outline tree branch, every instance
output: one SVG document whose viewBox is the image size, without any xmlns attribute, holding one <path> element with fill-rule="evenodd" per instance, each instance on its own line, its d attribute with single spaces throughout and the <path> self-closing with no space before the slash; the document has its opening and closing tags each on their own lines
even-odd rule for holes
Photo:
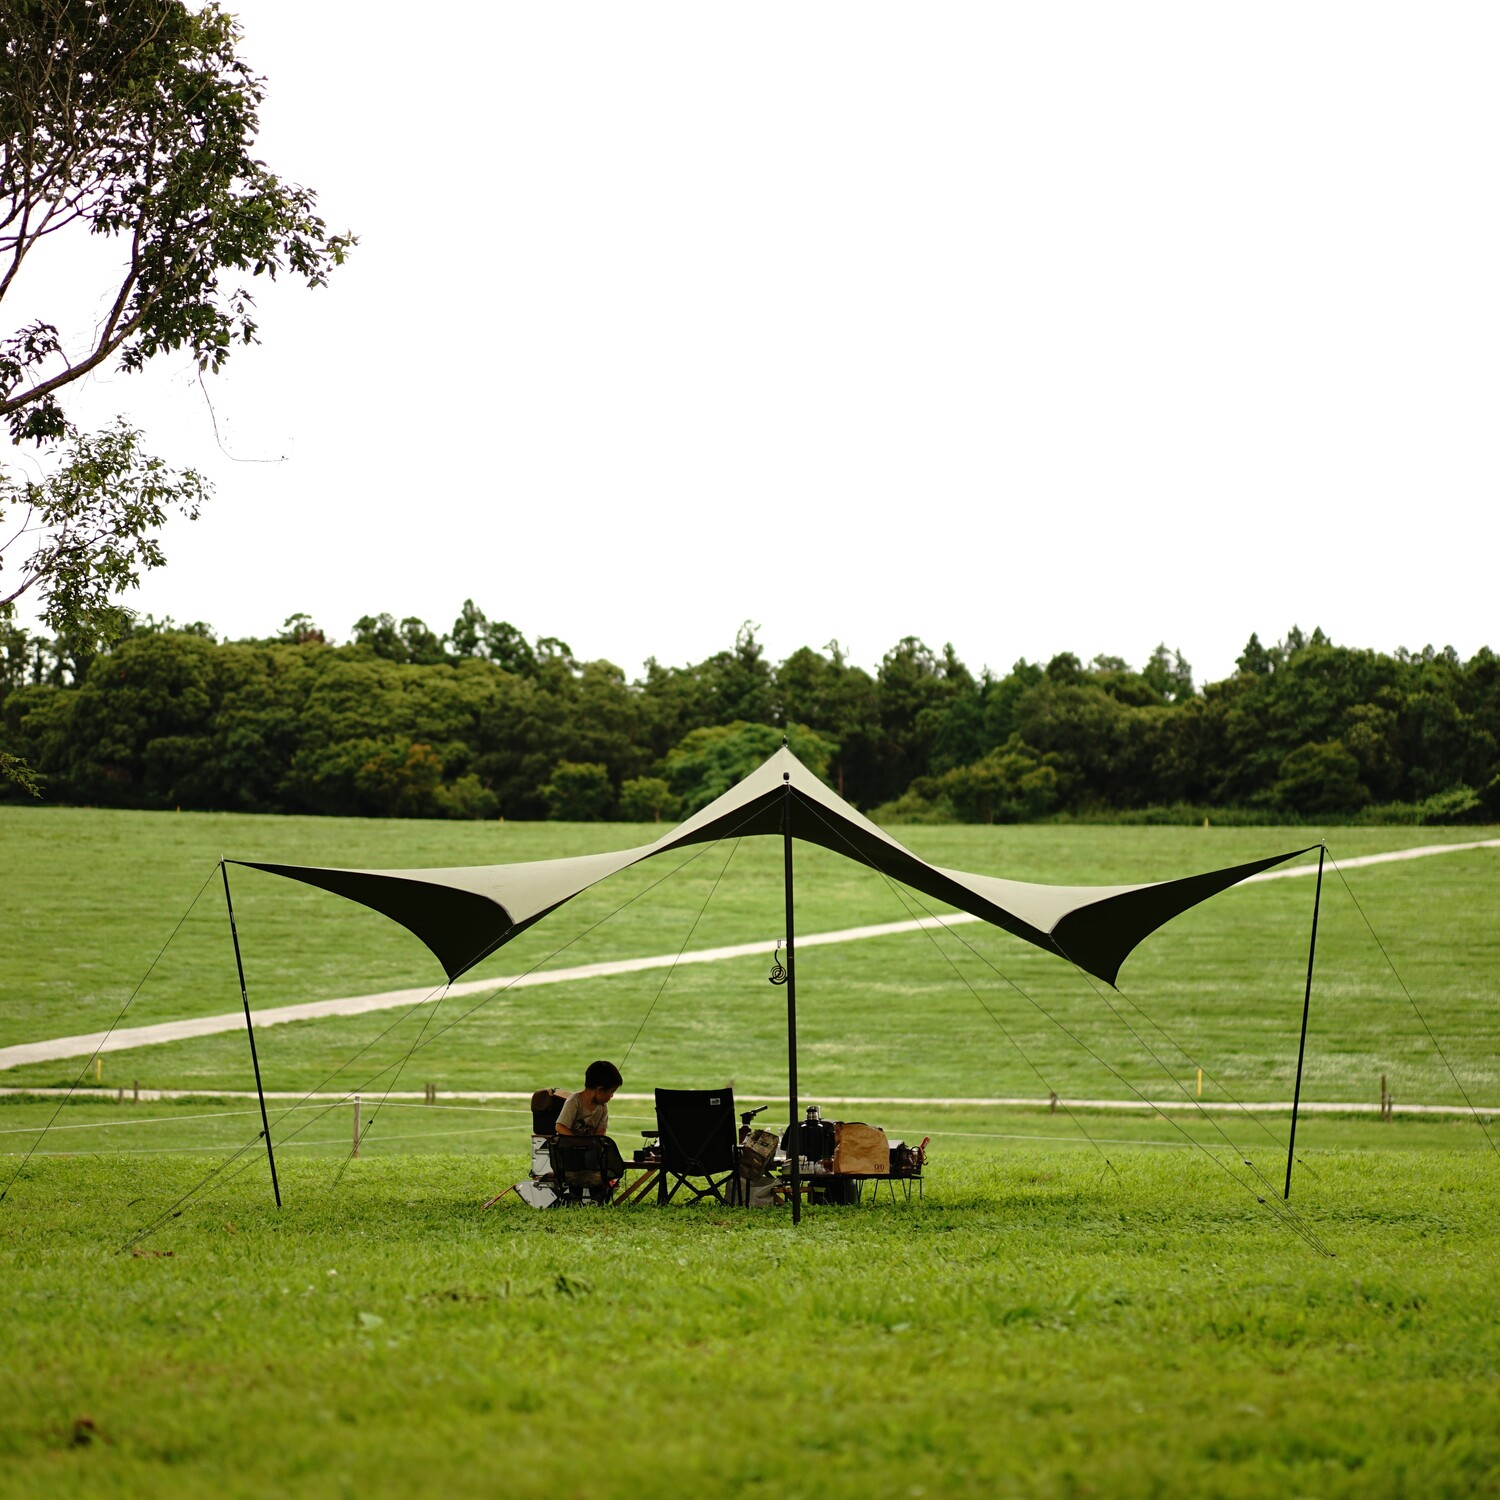
<svg viewBox="0 0 1500 1500">
<path fill-rule="evenodd" d="M 23 536 L 27 534 L 32 529 L 29 524 L 35 512 L 35 504 L 28 506 L 26 516 L 21 525 L 9 540 L 0 545 L 0 555 Z M 1 604 L 9 601 L 0 601 Z"/>
<path fill-rule="evenodd" d="M 143 322 L 147 313 L 159 298 L 154 296 L 145 301 L 133 316 L 121 326 L 116 336 L 107 343 L 102 343 L 85 359 L 69 365 L 55 376 L 32 388 L 20 396 L 0 401 L 0 416 L 7 415 L 36 401 L 94 369 L 118 349 Z M 122 298 L 127 290 L 128 286 L 122 290 Z"/>
</svg>

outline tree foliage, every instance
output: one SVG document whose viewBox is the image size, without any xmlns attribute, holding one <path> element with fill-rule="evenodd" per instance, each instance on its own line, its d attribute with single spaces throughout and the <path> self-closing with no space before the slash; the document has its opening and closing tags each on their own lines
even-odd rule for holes
<svg viewBox="0 0 1500 1500">
<path fill-rule="evenodd" d="M 837 748 L 834 743 L 802 725 L 788 724 L 784 732 L 771 726 L 737 720 L 728 724 L 694 730 L 669 752 L 665 761 L 665 775 L 685 814 L 694 812 L 711 802 L 761 765 L 786 740 L 792 751 L 818 776 L 826 775 L 829 760 Z"/>
<path fill-rule="evenodd" d="M 624 782 L 620 790 L 620 807 L 622 816 L 627 820 L 660 822 L 665 817 L 677 817 L 681 805 L 667 781 L 660 777 L 637 777 Z"/>
<path fill-rule="evenodd" d="M 597 763 L 582 763 L 565 760 L 558 762 L 541 790 L 541 796 L 547 807 L 549 817 L 565 821 L 601 821 L 610 816 L 615 800 L 607 766 Z"/>
<path fill-rule="evenodd" d="M 237 56 L 238 26 L 213 4 L 194 11 L 180 0 L 4 0 L 0 12 L 5 44 L 0 50 L 0 303 L 26 283 L 22 271 L 41 246 L 72 229 L 115 240 L 121 250 L 118 278 L 83 305 L 104 307 L 103 317 L 70 329 L 62 316 L 37 316 L 0 342 L 0 407 L 14 439 L 42 442 L 67 435 L 61 391 L 110 359 L 133 371 L 161 352 L 187 348 L 203 370 L 219 370 L 234 345 L 255 342 L 258 334 L 249 280 L 286 272 L 319 287 L 354 243 L 348 235 L 330 235 L 315 211 L 315 194 L 278 176 L 252 153 L 266 84 Z"/>
<path fill-rule="evenodd" d="M 164 558 L 157 534 L 173 509 L 194 520 L 211 488 L 194 470 L 175 471 L 141 449 L 141 434 L 122 420 L 98 434 L 75 437 L 65 449 L 61 466 L 37 481 L 0 471 L 0 614 L 33 588 L 40 597 L 41 617 L 50 628 L 88 650 L 123 633 L 130 616 L 113 601 L 139 584 L 141 572 L 162 566 Z M 28 549 L 17 571 L 5 575 L 6 556 L 14 549 Z"/>
<path fill-rule="evenodd" d="M 1060 801 L 1065 783 L 1055 755 L 1038 753 L 1014 735 L 1005 746 L 992 751 L 974 763 L 951 770 L 939 779 L 936 792 L 945 799 L 960 822 L 1014 822 L 1034 820 L 1054 810 Z"/>
</svg>

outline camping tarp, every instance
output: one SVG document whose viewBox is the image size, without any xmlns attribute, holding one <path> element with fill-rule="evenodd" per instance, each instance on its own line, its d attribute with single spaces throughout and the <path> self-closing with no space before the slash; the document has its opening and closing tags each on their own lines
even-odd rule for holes
<svg viewBox="0 0 1500 1500">
<path fill-rule="evenodd" d="M 449 868 L 373 870 L 230 861 L 314 885 L 378 910 L 411 930 L 435 955 L 453 981 L 541 918 L 612 874 L 671 850 L 728 837 L 781 834 L 788 817 L 793 837 L 831 849 L 927 895 L 984 919 L 1114 985 L 1121 965 L 1136 945 L 1168 920 L 1251 875 L 1308 851 L 1295 850 L 1232 867 L 1155 883 L 1101 886 L 1062 886 L 1014 881 L 935 866 L 921 859 L 826 787 L 785 747 L 746 778 L 652 844 L 608 853 L 498 865 Z"/>
</svg>

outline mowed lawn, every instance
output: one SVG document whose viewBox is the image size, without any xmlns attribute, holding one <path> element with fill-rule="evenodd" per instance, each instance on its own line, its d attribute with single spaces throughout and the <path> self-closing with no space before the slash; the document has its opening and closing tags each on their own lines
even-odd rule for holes
<svg viewBox="0 0 1500 1500">
<path fill-rule="evenodd" d="M 7 1496 L 493 1496 L 1468 1495 L 1493 1493 L 1500 1466 L 1500 1335 L 1497 1161 L 1479 1150 L 1320 1152 L 1293 1197 L 1300 1215 L 1293 1229 L 1193 1153 L 1118 1149 L 1108 1170 L 1091 1151 L 979 1150 L 944 1148 L 923 1201 L 809 1210 L 796 1230 L 783 1213 L 672 1206 L 534 1213 L 510 1199 L 485 1212 L 480 1194 L 520 1163 L 428 1154 L 362 1158 L 335 1184 L 328 1162 L 285 1162 L 286 1209 L 271 1208 L 262 1167 L 208 1193 L 129 1250 L 145 1214 L 201 1177 L 201 1160 L 84 1158 L 35 1160 L 0 1208 L 6 1360 L 0 1363 L 0 1492 Z"/>
<path fill-rule="evenodd" d="M 523 1170 L 526 1116 L 504 1105 L 388 1105 L 346 1169 L 350 1106 L 274 1107 L 285 1208 L 273 1207 L 253 1102 L 211 1094 L 250 1086 L 243 1034 L 109 1054 L 79 1103 L 18 1099 L 0 1105 L 0 1172 L 8 1182 L 54 1111 L 58 1120 L 0 1202 L 6 1359 L 0 1362 L 0 1495 L 848 1495 L 1462 1495 L 1495 1493 L 1500 1466 L 1500 1157 L 1472 1121 L 1303 1119 L 1292 1203 L 1280 1202 L 1287 1120 L 903 1105 L 868 1112 L 895 1135 L 934 1135 L 924 1197 L 787 1214 L 674 1205 L 547 1213 L 481 1202 Z M 1230 891 L 1147 941 L 1122 971 L 1123 1000 L 1003 935 L 970 924 L 936 945 L 920 933 L 806 951 L 799 961 L 803 1097 L 1195 1096 L 1199 1064 L 1210 1102 L 1290 1095 L 1313 887 L 1306 877 Z M 784 992 L 765 981 L 780 921 L 779 847 L 765 840 L 657 862 L 585 896 L 491 960 L 493 975 L 735 942 L 765 942 L 765 957 L 443 1002 L 440 1007 L 265 1029 L 259 1044 L 271 1088 L 348 1088 L 412 1088 L 524 1088 L 571 1081 L 593 1055 L 624 1059 L 628 1089 L 713 1083 L 774 1095 L 785 1087 Z M 651 836 L 645 828 L 385 823 L 4 809 L 0 1045 L 102 1028 L 111 1022 L 203 887 L 122 1024 L 232 1011 L 240 1002 L 214 860 L 226 855 L 381 867 L 571 854 Z M 1347 880 L 1426 1019 L 1419 1021 L 1337 875 L 1326 879 L 1305 1097 L 1374 1102 L 1383 1071 L 1400 1100 L 1500 1102 L 1494 913 L 1500 850 L 1351 870 Z M 402 929 L 345 902 L 249 871 L 231 872 L 254 1005 L 433 983 L 437 967 Z M 967 828 L 903 830 L 919 853 L 956 867 L 1064 882 L 1162 878 L 1307 844 L 1308 830 Z M 798 846 L 801 933 L 912 916 L 898 893 L 856 866 Z M 1495 830 L 1331 830 L 1334 856 L 1494 835 Z M 183 1104 L 113 1103 L 136 1080 L 205 1092 Z M 71 1083 L 82 1060 L 0 1074 L 6 1086 Z M 620 1101 L 621 1138 L 649 1123 L 649 1105 Z"/>
</svg>

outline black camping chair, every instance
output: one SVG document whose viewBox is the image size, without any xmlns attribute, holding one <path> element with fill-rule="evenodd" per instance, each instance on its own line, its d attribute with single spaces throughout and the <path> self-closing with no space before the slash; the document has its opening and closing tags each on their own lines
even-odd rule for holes
<svg viewBox="0 0 1500 1500">
<path fill-rule="evenodd" d="M 563 1204 L 606 1203 L 611 1200 L 615 1187 L 624 1174 L 624 1164 L 616 1143 L 609 1136 L 555 1136 L 548 1139 L 547 1150 L 551 1164 L 553 1183 Z"/>
<path fill-rule="evenodd" d="M 655 1094 L 661 1163 L 657 1202 L 666 1204 L 683 1188 L 694 1202 L 708 1196 L 721 1203 L 729 1203 L 726 1190 L 732 1191 L 738 1163 L 738 1145 L 732 1089 L 678 1090 L 657 1088 Z"/>
</svg>

